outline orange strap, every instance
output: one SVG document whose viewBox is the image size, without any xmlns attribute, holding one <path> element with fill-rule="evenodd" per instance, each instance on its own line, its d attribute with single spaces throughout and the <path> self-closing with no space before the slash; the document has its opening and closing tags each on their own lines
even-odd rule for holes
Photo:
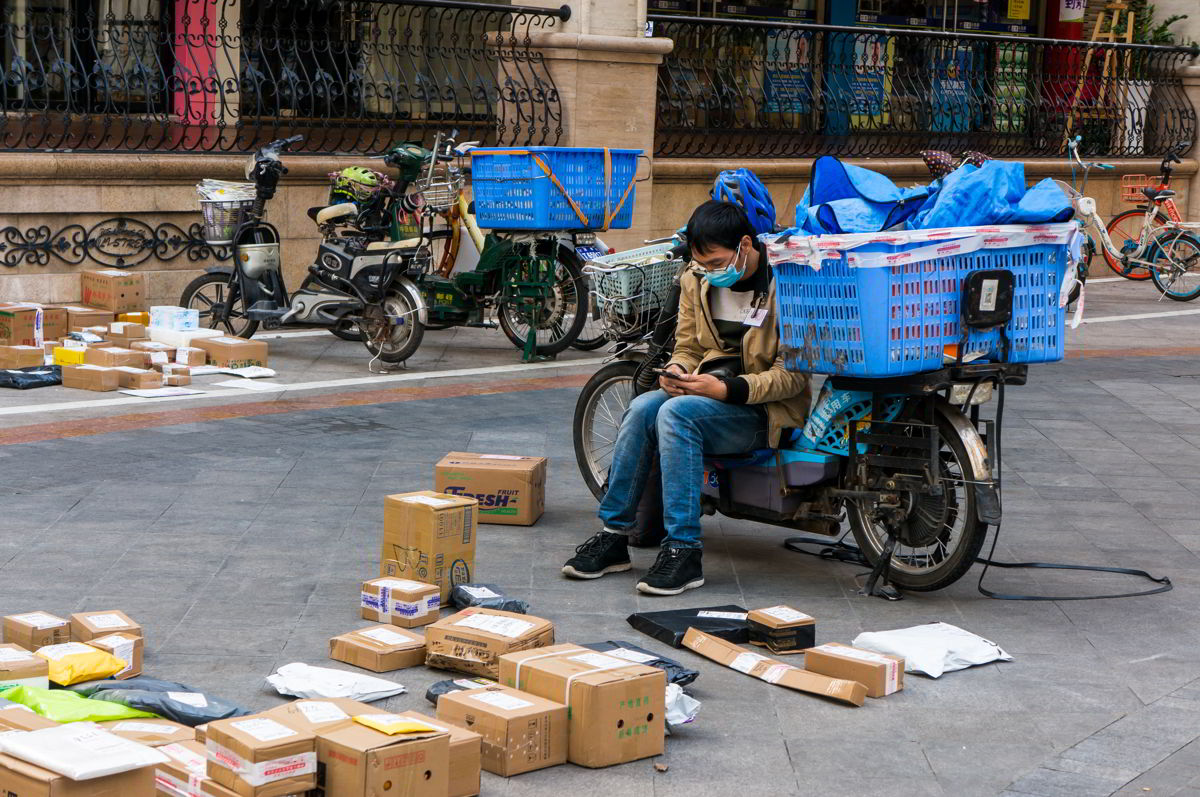
<svg viewBox="0 0 1200 797">
<path fill-rule="evenodd" d="M 560 191 L 580 221 L 585 227 L 588 226 L 588 217 L 581 209 L 577 202 L 573 199 L 569 193 L 552 171 L 536 153 L 532 153 L 532 157 L 534 161 L 544 172 L 551 181 Z"/>
</svg>

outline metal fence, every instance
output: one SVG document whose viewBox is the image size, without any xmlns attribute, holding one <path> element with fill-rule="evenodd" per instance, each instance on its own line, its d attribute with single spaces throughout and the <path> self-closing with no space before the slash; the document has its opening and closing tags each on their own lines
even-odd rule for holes
<svg viewBox="0 0 1200 797">
<path fill-rule="evenodd" d="M 651 15 L 653 34 L 674 39 L 674 49 L 659 69 L 656 152 L 662 156 L 794 157 L 827 154 L 846 156 L 911 156 L 923 149 L 978 150 L 1001 157 L 1062 156 L 1067 136 L 1082 135 L 1084 152 L 1109 156 L 1160 154 L 1169 146 L 1195 137 L 1196 114 L 1183 91 L 1177 69 L 1198 54 L 1196 48 L 1096 44 L 1045 39 Z"/>
<path fill-rule="evenodd" d="M 298 0 L 3 0 L 3 50 L 0 74 L 0 146 L 17 150 L 236 152 L 252 149 L 261 142 L 300 133 L 306 135 L 303 152 L 378 153 L 397 141 L 431 139 L 435 129 L 458 128 L 460 139 L 502 144 L 555 144 L 563 134 L 562 104 L 540 52 L 530 47 L 531 34 L 569 18 L 570 8 L 554 10 L 479 2 Z"/>
</svg>

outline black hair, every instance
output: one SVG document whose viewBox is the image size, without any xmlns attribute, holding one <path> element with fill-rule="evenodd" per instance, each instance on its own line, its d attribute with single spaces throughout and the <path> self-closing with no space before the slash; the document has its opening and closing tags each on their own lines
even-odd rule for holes
<svg viewBox="0 0 1200 797">
<path fill-rule="evenodd" d="M 744 210 L 738 205 L 728 202 L 709 200 L 697 207 L 688 222 L 686 229 L 687 241 L 692 252 L 708 253 L 715 245 L 735 251 L 745 235 L 755 240 L 755 232 Z"/>
</svg>

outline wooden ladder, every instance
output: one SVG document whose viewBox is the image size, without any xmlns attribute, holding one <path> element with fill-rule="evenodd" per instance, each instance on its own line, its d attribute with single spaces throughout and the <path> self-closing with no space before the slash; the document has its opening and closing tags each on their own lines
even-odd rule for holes
<svg viewBox="0 0 1200 797">
<path fill-rule="evenodd" d="M 1116 108 L 1110 107 L 1106 101 L 1113 87 L 1118 70 L 1117 65 L 1118 53 L 1111 48 L 1105 49 L 1100 78 L 1100 92 L 1091 108 L 1079 108 L 1084 88 L 1088 81 L 1090 67 L 1097 48 L 1089 47 L 1085 55 L 1079 79 L 1067 117 L 1063 148 L 1071 137 L 1076 119 L 1107 118 L 1114 116 L 1125 103 L 1126 97 L 1122 96 Z M 1135 12 L 1129 9 L 1126 0 L 1111 0 L 1097 16 L 1090 39 L 1094 43 L 1132 43 L 1135 19 Z M 1123 55 L 1123 74 L 1128 79 L 1131 68 L 1132 53 L 1126 49 Z M 1117 31 L 1123 20 L 1125 24 L 1124 34 L 1119 37 Z M 1128 92 L 1127 80 L 1121 83 L 1122 95 Z"/>
</svg>

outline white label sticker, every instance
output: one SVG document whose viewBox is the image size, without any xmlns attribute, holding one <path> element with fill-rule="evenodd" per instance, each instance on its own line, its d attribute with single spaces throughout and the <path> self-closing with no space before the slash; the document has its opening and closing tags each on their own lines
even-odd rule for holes
<svg viewBox="0 0 1200 797">
<path fill-rule="evenodd" d="M 526 457 L 510 455 L 503 455 L 485 454 L 478 457 L 481 459 L 514 460 L 522 460 Z"/>
<path fill-rule="evenodd" d="M 994 279 L 987 279 L 982 281 L 980 299 L 980 310 L 987 312 L 995 311 L 996 307 L 998 291 L 998 280 Z"/>
<path fill-rule="evenodd" d="M 482 681 L 470 679 L 455 679 L 453 683 L 465 690 L 477 689 L 493 685 L 493 682 L 487 681 Z"/>
<path fill-rule="evenodd" d="M 762 609 L 761 612 L 782 622 L 786 623 L 807 621 L 814 620 L 811 616 L 786 606 L 777 606 L 769 608 Z"/>
<path fill-rule="evenodd" d="M 455 505 L 454 501 L 445 499 L 441 499 L 429 496 L 417 495 L 406 497 L 400 500 L 405 502 L 422 504 L 437 508 Z"/>
<path fill-rule="evenodd" d="M 0 663 L 17 662 L 27 662 L 35 658 L 33 653 L 22 649 L 0 648 Z"/>
<path fill-rule="evenodd" d="M 273 720 L 265 718 L 254 718 L 231 723 L 231 726 L 262 742 L 273 741 L 297 735 L 296 732 Z"/>
<path fill-rule="evenodd" d="M 157 748 L 162 752 L 178 762 L 194 776 L 200 776 L 206 779 L 206 757 L 180 744 L 174 743 Z"/>
<path fill-rule="evenodd" d="M 37 651 L 37 655 L 57 661 L 67 656 L 100 652 L 95 648 L 86 644 L 75 642 L 61 644 L 41 647 Z"/>
<path fill-rule="evenodd" d="M 125 662 L 126 666 L 120 671 L 110 677 L 117 678 L 133 670 L 135 640 L 115 635 L 111 635 L 101 639 L 93 640 L 93 644 L 108 650 L 115 657 Z"/>
<path fill-rule="evenodd" d="M 738 620 L 746 620 L 747 613 L 719 611 L 699 611 L 696 617 L 706 618 Z"/>
<path fill-rule="evenodd" d="M 146 722 L 130 721 L 123 721 L 112 724 L 111 729 L 114 731 L 122 731 L 132 733 L 142 733 L 169 736 L 174 734 L 178 731 L 187 730 L 186 728 L 177 728 L 165 725 L 158 725 Z"/>
<path fill-rule="evenodd" d="M 797 669 L 791 665 L 781 664 L 777 664 L 768 668 L 761 676 L 763 680 L 773 684 L 777 683 L 788 671 Z"/>
<path fill-rule="evenodd" d="M 382 644 L 394 646 L 411 644 L 417 641 L 400 633 L 387 628 L 372 628 L 357 632 L 359 636 L 368 638 Z"/>
<path fill-rule="evenodd" d="M 413 591 L 422 591 L 427 590 L 433 585 L 430 585 L 410 580 L 398 579 L 392 579 L 388 578 L 369 582 L 378 587 L 384 587 L 392 590 Z"/>
<path fill-rule="evenodd" d="M 534 623 L 514 618 L 483 614 L 479 613 L 470 615 L 457 621 L 454 625 L 472 628 L 510 638 L 515 638 L 519 637 L 535 627 Z"/>
<path fill-rule="evenodd" d="M 129 623 L 118 615 L 109 613 L 86 616 L 85 622 L 99 629 L 110 629 L 131 627 Z M 141 369 L 129 369 L 136 372 L 141 372 Z"/>
<path fill-rule="evenodd" d="M 609 655 L 614 656 L 629 661 L 637 663 L 646 664 L 657 660 L 657 657 L 624 648 L 617 648 L 605 652 Z"/>
<path fill-rule="evenodd" d="M 326 702 L 297 702 L 296 707 L 305 717 L 308 722 L 315 724 L 349 719 L 349 715 L 335 704 Z"/>
<path fill-rule="evenodd" d="M 198 708 L 204 708 L 208 706 L 208 702 L 204 694 L 181 692 L 167 692 L 168 697 L 176 701 Z"/>
<path fill-rule="evenodd" d="M 749 652 L 743 652 L 736 657 L 729 665 L 729 667 L 740 672 L 748 674 L 760 662 L 771 661 L 765 657 L 755 653 Z"/>
<path fill-rule="evenodd" d="M 479 587 L 464 585 L 459 585 L 459 588 L 466 592 L 474 598 L 479 599 L 498 598 L 502 596 L 485 587 Z"/>
<path fill-rule="evenodd" d="M 610 656 L 603 653 L 593 652 L 568 657 L 569 660 L 583 663 L 595 668 L 610 669 L 627 666 L 628 662 L 616 657 Z"/>
<path fill-rule="evenodd" d="M 24 624 L 32 626 L 40 630 L 63 626 L 67 625 L 67 621 L 48 614 L 43 612 L 35 612 L 31 613 L 15 615 L 11 618 Z"/>
<path fill-rule="evenodd" d="M 150 359 L 151 363 L 156 364 L 167 365 L 168 360 L 166 352 L 160 351 L 151 352 Z"/>
<path fill-rule="evenodd" d="M 505 710 L 517 710 L 533 706 L 533 703 L 509 694 L 498 692 L 482 692 L 482 693 L 467 695 L 470 699 Z"/>
</svg>

